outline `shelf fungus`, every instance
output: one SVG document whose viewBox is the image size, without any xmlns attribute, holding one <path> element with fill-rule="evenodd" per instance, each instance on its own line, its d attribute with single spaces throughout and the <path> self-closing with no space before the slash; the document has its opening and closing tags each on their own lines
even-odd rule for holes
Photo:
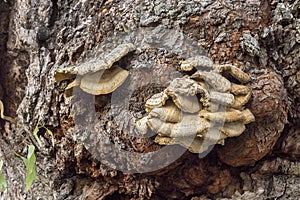
<svg viewBox="0 0 300 200">
<path fill-rule="evenodd" d="M 174 79 L 165 90 L 159 93 L 155 94 L 147 100 L 145 106 L 147 115 L 136 122 L 136 129 L 142 134 L 146 134 L 149 129 L 158 134 L 154 141 L 159 144 L 164 145 L 169 145 L 178 144 L 187 148 L 194 153 L 201 153 L 207 150 L 211 144 L 224 144 L 224 140 L 228 137 L 236 137 L 242 134 L 245 130 L 248 123 L 255 121 L 254 115 L 245 106 L 251 97 L 251 90 L 247 85 L 242 85 L 250 80 L 250 76 L 235 66 L 230 64 L 220 65 L 215 64 L 208 57 L 202 56 L 197 56 L 181 62 L 181 70 L 185 72 L 193 70 L 194 74 Z"/>
<path fill-rule="evenodd" d="M 119 60 L 131 51 L 135 50 L 136 46 L 130 43 L 125 43 L 127 44 L 122 44 L 115 48 L 102 59 L 97 59 L 89 60 L 85 62 L 78 65 L 70 66 L 56 70 L 54 77 L 57 83 L 58 82 L 75 78 L 65 89 L 66 96 L 71 96 L 72 92 L 72 88 L 78 86 L 84 91 L 91 94 L 96 95 L 107 94 L 113 92 L 117 88 L 124 83 L 129 74 L 128 71 L 115 64 Z"/>
<path fill-rule="evenodd" d="M 182 71 L 190 71 L 194 68 L 196 67 L 213 68 L 214 66 L 214 65 L 213 61 L 209 58 L 205 56 L 200 56 L 202 55 L 198 56 L 197 56 L 186 59 L 188 60 L 182 61 L 180 62 L 181 66 L 180 66 Z"/>
</svg>

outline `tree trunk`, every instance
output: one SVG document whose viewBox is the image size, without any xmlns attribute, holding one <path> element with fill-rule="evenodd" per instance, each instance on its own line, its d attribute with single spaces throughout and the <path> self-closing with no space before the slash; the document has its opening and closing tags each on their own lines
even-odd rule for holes
<svg viewBox="0 0 300 200">
<path fill-rule="evenodd" d="M 300 131 L 299 127 L 300 117 L 300 1 L 277 0 L 269 1 L 257 0 L 235 1 L 185 1 L 181 0 L 155 1 L 130 0 L 118 1 L 84 0 L 80 1 L 66 0 L 0 0 L 0 100 L 4 102 L 5 115 L 17 118 L 17 125 L 1 119 L 0 158 L 5 163 L 1 171 L 8 181 L 8 189 L 1 194 L 2 199 L 206 199 L 295 199 L 300 196 Z M 162 91 L 174 78 L 185 76 L 179 67 L 181 61 L 196 55 L 207 55 L 217 64 L 230 63 L 236 65 L 252 77 L 247 85 L 251 87 L 252 97 L 246 105 L 255 116 L 255 122 L 248 124 L 244 133 L 238 137 L 226 139 L 224 145 L 216 144 L 209 152 L 201 154 L 190 153 L 183 147 L 171 144 L 169 151 L 158 151 L 166 148 L 155 143 L 152 136 L 139 137 L 134 130 L 134 121 L 145 115 L 144 103 L 154 94 Z M 69 81 L 55 82 L 54 75 L 55 71 L 66 66 L 84 63 L 93 58 L 98 60 L 120 45 L 129 42 L 138 47 L 118 61 L 118 65 L 129 71 L 130 77 L 113 93 L 96 96 L 89 95 L 74 87 L 72 97 L 66 97 L 64 91 Z M 26 156 L 28 144 L 34 144 L 36 148 L 38 178 L 29 191 L 25 190 L 25 166 L 16 153 Z M 44 127 L 38 132 L 42 146 L 37 143 L 32 134 L 35 127 L 43 125 L 54 133 L 54 147 L 50 136 Z"/>
</svg>

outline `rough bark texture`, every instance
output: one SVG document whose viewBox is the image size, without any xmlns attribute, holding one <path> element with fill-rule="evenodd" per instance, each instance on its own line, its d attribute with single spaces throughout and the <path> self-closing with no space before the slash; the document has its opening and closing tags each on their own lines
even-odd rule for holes
<svg viewBox="0 0 300 200">
<path fill-rule="evenodd" d="M 8 179 L 8 189 L 0 195 L 5 199 L 204 199 L 295 199 L 300 197 L 300 83 L 300 1 L 278 0 L 269 1 L 257 0 L 234 1 L 134 0 L 115 1 L 87 0 L 15 0 L 7 1 L 0 0 L 0 98 L 4 102 L 6 115 L 18 118 L 18 125 L 12 125 L 1 120 L 0 155 L 4 163 L 2 172 Z M 248 125 L 246 130 L 240 137 L 227 139 L 224 146 L 217 145 L 204 159 L 197 155 L 187 152 L 170 165 L 152 173 L 124 173 L 106 165 L 98 160 L 118 159 L 118 151 L 106 148 L 104 139 L 108 136 L 109 140 L 130 152 L 149 152 L 162 148 L 153 142 L 153 138 L 139 138 L 131 135 L 132 122 L 145 114 L 143 106 L 147 98 L 163 89 L 169 81 L 180 74 L 178 60 L 205 53 L 217 63 L 234 63 L 250 75 L 252 79 L 249 84 L 253 92 L 252 97 L 247 106 L 255 115 L 257 121 Z M 55 70 L 62 65 L 78 63 L 88 57 L 96 57 L 101 53 L 105 53 L 125 41 L 129 41 L 138 45 L 138 50 L 122 59 L 119 64 L 131 72 L 130 83 L 126 81 L 119 91 L 118 95 L 124 95 L 130 103 L 128 109 L 120 102 L 115 103 L 120 107 L 111 110 L 113 95 L 103 95 L 95 98 L 77 100 L 82 106 L 96 102 L 97 122 L 91 128 L 102 134 L 92 135 L 80 132 L 80 126 L 88 126 L 84 124 L 75 125 L 76 120 L 71 112 L 72 102 L 62 94 L 68 82 L 55 83 L 53 76 Z M 25 193 L 25 169 L 22 162 L 13 152 L 26 155 L 27 144 L 36 143 L 30 134 L 35 126 L 43 124 L 53 131 L 55 138 L 55 146 L 51 147 L 51 139 L 45 131 L 39 133 L 44 146 L 37 149 L 37 169 L 40 180 L 35 182 L 31 190 Z M 88 120 L 93 117 L 88 111 L 79 106 L 77 112 L 78 116 Z M 126 163 L 125 169 L 130 170 L 138 159 L 129 156 L 121 163 Z M 141 42 L 146 37 L 153 46 L 143 46 Z M 151 158 L 158 162 L 170 157 L 167 153 L 164 157 Z M 126 96 L 126 89 L 130 88 L 130 97 Z M 89 141 L 89 145 L 83 145 L 81 141 Z"/>
</svg>

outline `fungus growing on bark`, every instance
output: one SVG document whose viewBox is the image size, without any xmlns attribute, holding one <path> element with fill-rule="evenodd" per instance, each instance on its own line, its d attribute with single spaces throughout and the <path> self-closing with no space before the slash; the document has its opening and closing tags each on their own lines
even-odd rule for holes
<svg viewBox="0 0 300 200">
<path fill-rule="evenodd" d="M 199 69 L 192 75 L 174 79 L 164 91 L 153 95 L 146 103 L 145 107 L 148 114 L 144 117 L 136 122 L 137 130 L 143 134 L 147 133 L 148 127 L 154 132 L 158 134 L 155 139 L 155 142 L 162 145 L 169 145 L 178 144 L 187 148 L 194 153 L 201 153 L 208 149 L 209 145 L 214 144 L 224 144 L 224 139 L 241 135 L 245 129 L 245 124 L 251 123 L 255 120 L 254 116 L 249 109 L 245 109 L 244 106 L 249 100 L 251 96 L 251 91 L 249 87 L 241 84 L 250 81 L 250 76 L 238 68 L 232 65 L 219 65 L 215 64 L 208 58 L 204 56 L 197 56 L 181 62 L 181 71 L 191 71 L 195 68 Z M 235 79 L 235 83 L 230 81 L 229 77 Z M 208 143 L 204 144 L 205 139 Z"/>
<path fill-rule="evenodd" d="M 113 92 L 117 88 L 125 81 L 129 74 L 129 72 L 114 64 L 114 63 L 118 61 L 123 57 L 129 52 L 135 50 L 136 46 L 130 43 L 125 43 L 127 44 L 122 44 L 115 48 L 102 59 L 94 59 L 80 64 L 59 69 L 56 70 L 54 77 L 57 82 L 72 79 L 76 77 L 76 79 L 69 84 L 66 88 L 66 96 L 70 96 L 72 88 L 78 86 L 84 91 L 91 94 L 95 95 L 106 94 Z"/>
</svg>

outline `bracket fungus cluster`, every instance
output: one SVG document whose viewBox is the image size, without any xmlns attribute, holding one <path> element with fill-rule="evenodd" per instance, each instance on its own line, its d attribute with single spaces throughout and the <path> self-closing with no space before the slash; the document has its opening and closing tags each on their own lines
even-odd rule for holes
<svg viewBox="0 0 300 200">
<path fill-rule="evenodd" d="M 123 83 L 129 75 L 128 71 L 115 64 L 118 61 L 127 54 L 127 53 L 136 49 L 135 45 L 130 43 L 126 43 L 118 46 L 109 53 L 105 55 L 103 59 L 98 59 L 90 60 L 81 64 L 58 69 L 55 73 L 54 77 L 57 83 L 58 82 L 75 78 L 65 89 L 66 96 L 71 96 L 71 91 L 73 87 L 78 86 L 84 91 L 90 94 L 96 95 L 105 94 L 111 93 Z"/>
<path fill-rule="evenodd" d="M 142 134 L 146 134 L 149 128 L 157 134 L 155 142 L 162 145 L 166 145 L 179 144 L 187 148 L 194 153 L 202 153 L 212 144 L 224 144 L 224 138 L 240 136 L 245 129 L 245 125 L 255 120 L 254 116 L 249 109 L 243 107 L 251 97 L 251 91 L 249 87 L 241 84 L 250 82 L 250 76 L 238 68 L 230 64 L 220 65 L 214 64 L 208 57 L 202 56 L 197 56 L 181 62 L 181 71 L 191 72 L 195 71 L 192 75 L 174 79 L 164 91 L 153 95 L 150 99 L 147 100 L 145 106 L 147 115 L 136 122 L 136 128 Z"/>
</svg>

